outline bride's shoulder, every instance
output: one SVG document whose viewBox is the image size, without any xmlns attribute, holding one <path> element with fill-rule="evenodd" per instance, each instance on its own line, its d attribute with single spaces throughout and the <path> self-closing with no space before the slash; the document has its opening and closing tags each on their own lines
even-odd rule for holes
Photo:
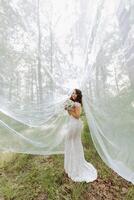
<svg viewBox="0 0 134 200">
<path fill-rule="evenodd" d="M 81 104 L 79 102 L 75 102 L 76 107 L 81 107 Z"/>
</svg>

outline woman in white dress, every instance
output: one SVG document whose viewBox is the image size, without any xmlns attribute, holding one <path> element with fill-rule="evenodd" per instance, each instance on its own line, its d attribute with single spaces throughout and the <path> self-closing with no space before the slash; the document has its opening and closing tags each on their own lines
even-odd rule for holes
<svg viewBox="0 0 134 200">
<path fill-rule="evenodd" d="M 81 134 L 83 127 L 83 123 L 80 117 L 82 106 L 82 94 L 80 90 L 75 88 L 70 98 L 74 103 L 74 105 L 71 109 L 67 109 L 65 106 L 65 110 L 67 110 L 69 115 L 69 121 L 67 133 L 65 137 L 64 165 L 64 169 L 65 171 L 72 180 L 76 182 L 83 182 L 81 181 L 91 182 L 97 179 L 97 171 L 93 165 L 85 160 L 83 147 L 82 144 L 81 138 Z"/>
</svg>

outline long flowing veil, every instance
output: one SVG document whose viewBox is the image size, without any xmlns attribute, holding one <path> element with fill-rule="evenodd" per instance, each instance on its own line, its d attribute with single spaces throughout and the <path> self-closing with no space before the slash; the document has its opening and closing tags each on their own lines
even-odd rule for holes
<svg viewBox="0 0 134 200">
<path fill-rule="evenodd" d="M 64 103 L 71 93 L 74 88 L 78 88 L 82 90 L 83 96 L 83 106 L 90 129 L 91 135 L 96 149 L 103 160 L 106 164 L 127 180 L 134 183 L 134 158 L 133 154 L 134 148 L 134 65 L 134 0 L 115 0 L 111 1 L 103 0 L 35 0 L 37 1 L 9 0 L 5 1 L 1 0 L 0 3 L 0 112 L 0 152 L 17 152 L 43 155 L 64 153 L 64 137 L 67 127 L 68 116 L 64 109 Z"/>
</svg>

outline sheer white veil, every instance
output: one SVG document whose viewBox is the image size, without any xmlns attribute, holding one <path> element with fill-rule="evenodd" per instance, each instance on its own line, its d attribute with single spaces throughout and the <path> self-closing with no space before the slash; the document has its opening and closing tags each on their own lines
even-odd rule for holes
<svg viewBox="0 0 134 200">
<path fill-rule="evenodd" d="M 83 96 L 83 106 L 89 126 L 92 138 L 96 149 L 103 160 L 106 164 L 127 180 L 134 183 L 134 120 L 134 69 L 133 65 L 134 61 L 134 45 L 133 41 L 134 37 L 134 1 L 124 0 L 115 0 L 111 1 L 103 0 L 39 0 L 35 1 L 31 0 L 27 1 L 19 0 L 10 0 L 5 1 L 0 1 L 0 112 L 0 152 L 16 152 L 45 155 L 64 153 L 64 138 L 67 128 L 68 115 L 64 108 L 63 104 L 75 87 L 81 89 Z"/>
</svg>

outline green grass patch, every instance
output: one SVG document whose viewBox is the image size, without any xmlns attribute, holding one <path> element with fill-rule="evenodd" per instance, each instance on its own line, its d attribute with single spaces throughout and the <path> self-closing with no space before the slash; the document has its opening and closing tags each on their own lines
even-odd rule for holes
<svg viewBox="0 0 134 200">
<path fill-rule="evenodd" d="M 68 177 L 64 171 L 64 155 L 57 155 L 45 156 L 25 154 L 19 154 L 21 153 L 13 154 L 7 153 L 1 154 L 0 169 L 0 200 L 64 200 L 99 200 L 103 199 L 124 200 L 133 200 L 134 194 L 134 186 L 130 183 L 119 176 L 111 169 L 104 163 L 98 154 L 93 144 L 87 122 L 83 114 L 82 117 L 84 124 L 84 128 L 82 134 L 82 141 L 84 149 L 86 161 L 87 160 L 90 162 L 97 168 L 99 176 L 97 180 L 92 183 L 75 183 Z"/>
</svg>

